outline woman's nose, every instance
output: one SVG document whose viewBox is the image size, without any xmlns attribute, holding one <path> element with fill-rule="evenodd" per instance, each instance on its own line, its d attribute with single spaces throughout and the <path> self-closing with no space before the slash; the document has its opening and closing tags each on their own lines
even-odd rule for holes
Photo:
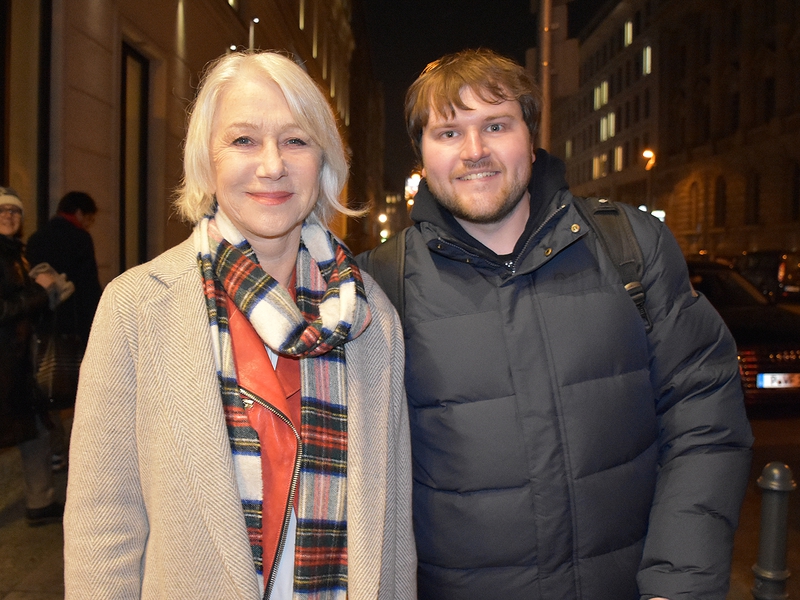
<svg viewBox="0 0 800 600">
<path fill-rule="evenodd" d="M 256 176 L 272 179 L 278 179 L 286 174 L 286 168 L 279 148 L 276 143 L 269 142 L 264 144 L 261 154 Z"/>
</svg>

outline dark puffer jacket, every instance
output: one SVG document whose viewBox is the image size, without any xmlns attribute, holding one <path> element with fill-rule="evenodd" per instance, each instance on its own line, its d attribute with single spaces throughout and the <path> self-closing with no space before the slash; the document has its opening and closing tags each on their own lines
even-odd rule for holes
<svg viewBox="0 0 800 600">
<path fill-rule="evenodd" d="M 35 409 L 33 402 L 33 366 L 31 340 L 34 322 L 47 304 L 47 292 L 28 277 L 26 265 L 22 257 L 22 245 L 19 240 L 0 234 L 0 447 L 12 446 L 36 436 Z"/>
<path fill-rule="evenodd" d="M 571 204 L 561 162 L 538 150 L 531 184 L 532 216 L 519 244 L 516 262 L 508 265 L 466 233 L 435 201 L 423 182 L 411 216 L 418 223 L 407 232 L 405 283 L 406 381 L 410 407 L 414 468 L 414 522 L 419 558 L 419 594 L 422 599 L 629 600 L 661 595 L 672 600 L 723 600 L 728 586 L 732 542 L 749 470 L 751 436 L 743 405 L 735 348 L 731 335 L 707 300 L 692 293 L 683 258 L 673 237 L 659 221 L 634 209 L 628 211 L 644 255 L 647 309 L 654 326 L 649 334 L 612 264 L 598 247 L 596 237 Z"/>
</svg>

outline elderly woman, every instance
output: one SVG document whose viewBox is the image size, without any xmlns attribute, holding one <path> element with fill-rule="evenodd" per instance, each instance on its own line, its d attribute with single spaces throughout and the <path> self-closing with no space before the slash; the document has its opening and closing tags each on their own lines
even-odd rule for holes
<svg viewBox="0 0 800 600">
<path fill-rule="evenodd" d="M 185 149 L 185 176 L 178 203 L 182 214 L 196 223 L 191 238 L 146 264 L 128 271 L 107 287 L 97 313 L 81 373 L 70 456 L 70 473 L 64 529 L 66 598 L 161 598 L 166 599 L 415 598 L 415 555 L 410 523 L 410 455 L 403 381 L 403 344 L 399 322 L 388 300 L 370 278 L 359 273 L 350 253 L 324 226 L 335 212 L 350 213 L 338 200 L 348 167 L 334 117 L 324 96 L 300 67 L 280 54 L 262 53 L 225 55 L 207 71 L 190 120 Z"/>
<path fill-rule="evenodd" d="M 40 525 L 60 521 L 64 507 L 56 500 L 50 461 L 50 435 L 44 424 L 44 407 L 35 403 L 32 346 L 33 327 L 40 317 L 48 308 L 48 292 L 56 282 L 50 274 L 40 273 L 35 281 L 28 276 L 29 266 L 24 256 L 21 238 L 23 219 L 23 205 L 13 188 L 0 187 L 0 448 L 17 445 L 21 453 L 26 494 L 26 520 L 31 525 Z"/>
</svg>

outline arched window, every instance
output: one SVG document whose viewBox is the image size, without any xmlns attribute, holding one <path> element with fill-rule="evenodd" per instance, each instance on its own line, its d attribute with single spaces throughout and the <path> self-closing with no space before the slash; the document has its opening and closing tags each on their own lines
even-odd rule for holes
<svg viewBox="0 0 800 600">
<path fill-rule="evenodd" d="M 759 222 L 760 202 L 760 178 L 758 174 L 754 173 L 747 178 L 745 201 L 744 219 L 746 225 L 754 225 Z"/>
<path fill-rule="evenodd" d="M 726 224 L 727 210 L 727 189 L 726 182 L 723 176 L 718 176 L 715 182 L 714 205 L 714 227 L 722 227 Z"/>
</svg>

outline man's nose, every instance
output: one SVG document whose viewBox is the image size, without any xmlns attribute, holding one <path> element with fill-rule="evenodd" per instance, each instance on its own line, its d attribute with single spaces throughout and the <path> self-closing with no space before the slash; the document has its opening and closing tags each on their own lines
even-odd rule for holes
<svg viewBox="0 0 800 600">
<path fill-rule="evenodd" d="M 488 150 L 485 146 L 479 131 L 470 130 L 466 132 L 462 149 L 462 159 L 466 161 L 476 162 L 487 156 Z"/>
</svg>

